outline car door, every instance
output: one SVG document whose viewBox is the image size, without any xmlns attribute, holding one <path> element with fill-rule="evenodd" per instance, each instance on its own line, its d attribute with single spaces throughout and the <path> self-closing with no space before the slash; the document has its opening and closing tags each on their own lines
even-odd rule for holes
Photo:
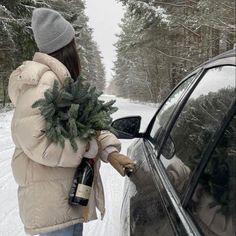
<svg viewBox="0 0 236 236">
<path fill-rule="evenodd" d="M 181 100 L 177 106 L 171 103 L 157 115 L 151 129 L 149 128 L 150 134 L 146 143 L 146 149 L 151 153 L 148 160 L 152 170 L 154 181 L 158 189 L 168 217 L 166 219 L 174 228 L 176 235 L 200 235 L 201 233 L 193 220 L 183 206 L 183 199 L 191 186 L 194 175 L 207 149 L 214 140 L 216 132 L 219 130 L 235 98 L 235 66 L 231 65 L 221 65 L 204 69 L 196 82 L 185 96 Z"/>
<path fill-rule="evenodd" d="M 183 204 L 184 207 L 202 234 L 216 236 L 236 236 L 236 230 L 236 171 L 236 102 L 230 110 L 228 115 L 223 125 L 216 135 L 216 140 L 215 144 L 210 146 L 203 158 L 199 169 L 195 174 L 195 178 L 184 199 Z"/>
<path fill-rule="evenodd" d="M 127 236 L 130 235 L 140 236 L 151 235 L 163 235 L 163 232 L 168 232 L 168 235 L 175 235 L 174 228 L 165 220 L 168 216 L 162 204 L 160 195 L 153 180 L 152 175 L 151 167 L 148 162 L 149 151 L 145 148 L 144 139 L 139 139 L 128 151 L 128 156 L 137 162 L 135 171 L 131 177 L 125 181 L 125 192 L 121 214 L 121 223 L 122 231 L 121 235 Z M 182 82 L 162 105 L 158 113 L 162 111 L 164 107 L 169 106 L 171 100 L 176 106 L 186 92 L 191 86 L 196 77 L 194 74 Z"/>
</svg>

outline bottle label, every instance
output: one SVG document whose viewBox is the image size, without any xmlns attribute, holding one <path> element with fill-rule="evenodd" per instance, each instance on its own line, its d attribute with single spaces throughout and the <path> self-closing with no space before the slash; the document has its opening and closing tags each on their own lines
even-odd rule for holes
<svg viewBox="0 0 236 236">
<path fill-rule="evenodd" d="M 86 185 L 80 184 L 79 184 L 77 188 L 77 190 L 75 196 L 78 197 L 86 199 L 89 199 L 91 191 L 91 187 Z"/>
</svg>

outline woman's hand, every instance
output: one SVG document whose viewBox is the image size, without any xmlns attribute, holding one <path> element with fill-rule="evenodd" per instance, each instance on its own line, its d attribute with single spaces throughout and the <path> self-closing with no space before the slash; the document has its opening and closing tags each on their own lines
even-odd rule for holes
<svg viewBox="0 0 236 236">
<path fill-rule="evenodd" d="M 133 170 L 134 168 L 135 163 L 134 161 L 130 159 L 126 156 L 117 152 L 112 152 L 114 153 L 110 153 L 108 157 L 108 162 L 119 172 L 121 176 L 125 176 L 125 168 Z"/>
</svg>

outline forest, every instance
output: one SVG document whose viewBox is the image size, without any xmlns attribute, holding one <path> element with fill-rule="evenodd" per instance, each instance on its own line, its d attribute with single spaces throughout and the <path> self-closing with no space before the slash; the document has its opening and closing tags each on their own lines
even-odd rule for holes
<svg viewBox="0 0 236 236">
<path fill-rule="evenodd" d="M 59 11 L 66 19 L 72 23 L 76 31 L 76 39 L 82 67 L 82 73 L 92 85 L 96 86 L 98 90 L 121 97 L 147 102 L 160 102 L 173 88 L 176 84 L 194 68 L 205 61 L 223 52 L 233 48 L 234 43 L 236 43 L 236 0 L 116 0 L 124 5 L 125 13 L 120 25 L 121 31 L 117 36 L 116 49 L 116 58 L 113 69 L 113 79 L 105 90 L 106 85 L 105 68 L 102 62 L 102 57 L 97 44 L 92 37 L 93 30 L 88 25 L 88 18 L 85 13 L 86 0 L 0 0 L 0 103 L 5 104 L 8 100 L 7 92 L 8 78 L 12 70 L 25 60 L 31 59 L 36 48 L 33 38 L 30 25 L 32 10 L 36 7 L 48 7 Z"/>
<path fill-rule="evenodd" d="M 117 58 L 113 70 L 113 79 L 107 91 L 116 95 L 134 100 L 144 101 L 159 102 L 171 91 L 176 84 L 194 68 L 205 61 L 223 52 L 233 48 L 234 43 L 236 43 L 236 4 L 235 0 L 131 0 L 119 0 L 127 8 L 121 24 L 121 32 L 118 36 L 116 47 Z"/>
<path fill-rule="evenodd" d="M 67 20 L 73 24 L 76 32 L 76 41 L 81 62 L 82 76 L 88 80 L 92 86 L 96 86 L 99 91 L 103 91 L 105 87 L 105 68 L 102 62 L 101 52 L 99 50 L 97 43 L 93 40 L 92 35 L 93 31 L 88 25 L 88 18 L 85 13 L 85 2 L 82 0 L 56 0 L 58 1 L 50 0 L 0 0 L 0 78 L 0 102 L 4 106 L 8 101 L 7 88 L 9 75 L 13 70 L 25 60 L 31 60 L 35 51 L 37 51 L 37 48 L 34 42 L 31 26 L 31 18 L 33 9 L 37 7 L 44 7 L 51 8 L 60 12 Z"/>
</svg>

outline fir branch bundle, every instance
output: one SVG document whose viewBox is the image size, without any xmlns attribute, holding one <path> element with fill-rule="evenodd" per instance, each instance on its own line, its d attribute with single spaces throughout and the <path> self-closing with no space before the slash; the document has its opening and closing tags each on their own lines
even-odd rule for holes
<svg viewBox="0 0 236 236">
<path fill-rule="evenodd" d="M 37 100 L 32 106 L 32 108 L 39 108 L 40 111 L 46 122 L 45 131 L 46 137 L 52 142 L 59 143 L 64 147 L 65 139 L 68 138 L 75 152 L 78 148 L 74 138 L 79 137 L 82 139 L 89 140 L 96 135 L 96 131 L 103 130 L 112 130 L 111 123 L 112 121 L 111 114 L 118 110 L 113 106 L 115 99 L 105 103 L 97 98 L 103 93 L 97 93 L 95 87 L 91 87 L 89 83 L 84 83 L 84 79 L 81 77 L 75 81 L 71 78 L 67 78 L 61 88 L 59 88 L 59 83 L 55 79 L 53 88 L 45 91 L 44 98 Z"/>
</svg>

